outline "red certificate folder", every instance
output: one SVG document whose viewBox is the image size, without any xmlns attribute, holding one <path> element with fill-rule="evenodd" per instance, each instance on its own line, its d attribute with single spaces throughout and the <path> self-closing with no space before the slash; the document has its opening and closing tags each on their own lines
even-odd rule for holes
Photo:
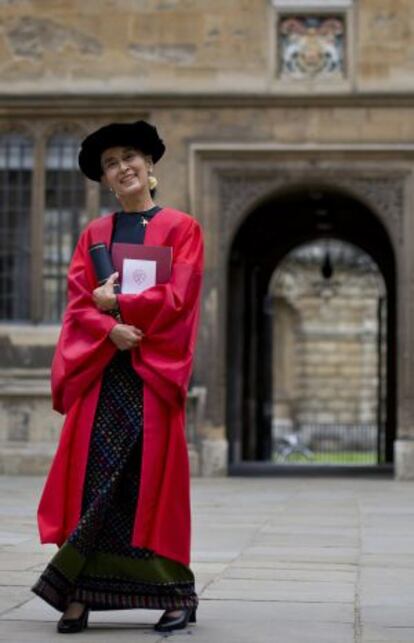
<svg viewBox="0 0 414 643">
<path fill-rule="evenodd" d="M 172 259 L 172 247 L 166 246 L 148 246 L 141 244 L 131 244 L 119 242 L 114 242 L 111 248 L 112 261 L 115 269 L 119 274 L 119 282 L 122 283 L 123 274 L 123 263 L 124 259 L 136 259 L 156 261 L 156 283 L 165 283 L 169 281 L 171 273 Z"/>
</svg>

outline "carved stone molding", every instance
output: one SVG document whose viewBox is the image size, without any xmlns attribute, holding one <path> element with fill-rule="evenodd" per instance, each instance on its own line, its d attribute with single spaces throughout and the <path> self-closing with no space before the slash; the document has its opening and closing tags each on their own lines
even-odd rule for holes
<svg viewBox="0 0 414 643">
<path fill-rule="evenodd" d="M 207 387 L 208 395 L 209 421 L 215 426 L 225 425 L 226 367 L 226 336 L 224 331 L 226 324 L 227 281 L 223 277 L 227 272 L 227 263 L 233 239 L 247 217 L 263 204 L 273 202 L 289 193 L 293 194 L 303 191 L 337 192 L 365 205 L 379 220 L 388 234 L 396 256 L 399 284 L 404 283 L 409 292 L 414 286 L 410 247 L 410 230 L 414 229 L 414 223 L 410 222 L 410 204 L 413 200 L 414 146 L 372 145 L 357 144 L 343 145 L 265 143 L 247 144 L 240 142 L 226 143 L 194 142 L 190 149 L 189 178 L 191 209 L 205 228 L 206 268 L 203 309 L 204 321 L 200 338 L 196 366 L 198 379 Z M 406 298 L 398 302 L 399 370 L 398 410 L 401 404 L 400 395 L 409 388 L 412 381 L 413 365 L 406 348 L 413 345 L 414 297 L 410 297 L 412 304 Z"/>
<path fill-rule="evenodd" d="M 360 171 L 356 170 L 355 175 L 347 174 L 342 170 L 317 172 L 290 171 L 284 172 L 271 170 L 267 172 L 251 172 L 247 169 L 227 173 L 221 172 L 219 176 L 219 195 L 220 211 L 226 214 L 221 219 L 223 227 L 220 237 L 222 244 L 227 245 L 244 218 L 249 213 L 264 200 L 283 192 L 309 187 L 342 191 L 367 205 L 379 217 L 391 236 L 398 245 L 403 243 L 404 194 L 407 175 L 406 171 L 382 174 L 378 173 L 362 176 Z"/>
</svg>

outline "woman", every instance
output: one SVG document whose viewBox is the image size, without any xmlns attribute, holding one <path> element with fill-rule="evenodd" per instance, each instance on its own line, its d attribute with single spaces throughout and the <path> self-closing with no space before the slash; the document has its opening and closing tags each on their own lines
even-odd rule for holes
<svg viewBox="0 0 414 643">
<path fill-rule="evenodd" d="M 63 613 L 58 625 L 58 632 L 79 632 L 87 626 L 89 611 L 140 607 L 166 610 L 154 629 L 162 632 L 186 627 L 188 622 L 194 622 L 198 603 L 190 561 L 190 512 L 188 452 L 185 437 L 185 403 L 199 318 L 203 260 L 203 240 L 200 225 L 188 214 L 154 204 L 151 191 L 156 182 L 152 169 L 166 149 L 155 128 L 143 120 L 132 123 L 112 123 L 90 134 L 83 142 L 79 156 L 79 167 L 90 180 L 99 181 L 115 193 L 123 210 L 92 221 L 83 232 L 74 251 L 68 275 L 68 302 L 52 366 L 52 393 L 54 409 L 66 415 L 60 441 L 39 502 L 38 521 L 41 543 L 56 543 L 60 548 L 31 590 Z M 97 242 L 123 242 L 172 247 L 173 258 L 170 280 L 152 287 L 139 294 L 114 294 L 115 272 L 104 285 L 98 287 L 88 249 Z"/>
</svg>

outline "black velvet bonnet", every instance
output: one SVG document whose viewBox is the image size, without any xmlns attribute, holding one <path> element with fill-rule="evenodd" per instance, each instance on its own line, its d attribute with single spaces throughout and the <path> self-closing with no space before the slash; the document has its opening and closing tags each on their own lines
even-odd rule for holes
<svg viewBox="0 0 414 643">
<path fill-rule="evenodd" d="M 101 165 L 101 154 L 110 147 L 121 146 L 130 146 L 140 150 L 143 154 L 151 156 L 155 164 L 162 156 L 166 148 L 162 140 L 159 136 L 156 127 L 143 120 L 140 120 L 132 123 L 112 123 L 102 127 L 88 135 L 82 142 L 78 160 L 80 169 L 89 179 L 100 182 L 103 173 Z"/>
</svg>

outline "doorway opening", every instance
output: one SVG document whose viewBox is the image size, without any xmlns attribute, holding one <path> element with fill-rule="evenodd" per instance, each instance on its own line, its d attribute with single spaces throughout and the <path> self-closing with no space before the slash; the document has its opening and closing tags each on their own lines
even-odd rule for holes
<svg viewBox="0 0 414 643">
<path fill-rule="evenodd" d="M 255 470 L 278 471 L 288 466 L 326 469 L 336 467 L 375 469 L 392 465 L 396 422 L 396 288 L 394 252 L 387 232 L 375 213 L 354 196 L 331 188 L 310 186 L 281 194 L 261 204 L 245 218 L 233 240 L 229 259 L 227 337 L 227 421 L 229 445 L 229 472 L 235 474 Z"/>
</svg>

